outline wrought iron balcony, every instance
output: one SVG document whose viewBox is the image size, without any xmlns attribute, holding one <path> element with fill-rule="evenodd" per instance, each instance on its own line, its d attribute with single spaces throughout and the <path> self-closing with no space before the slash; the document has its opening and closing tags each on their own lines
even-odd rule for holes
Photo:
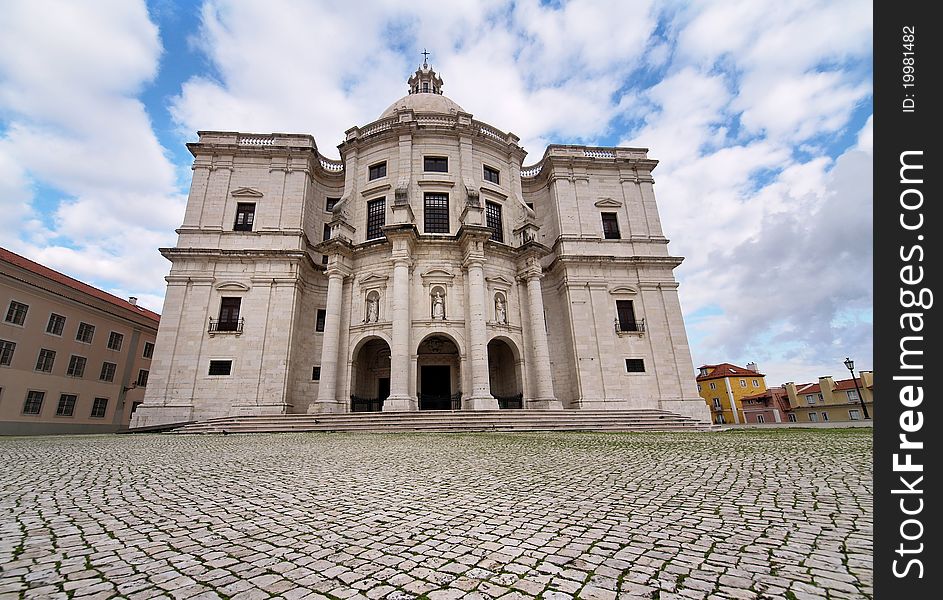
<svg viewBox="0 0 943 600">
<path fill-rule="evenodd" d="M 209 323 L 208 332 L 213 334 L 218 333 L 227 333 L 240 334 L 243 332 L 244 320 L 245 319 L 241 318 L 234 320 L 222 320 L 210 318 Z"/>
<path fill-rule="evenodd" d="M 628 333 L 640 333 L 645 332 L 645 320 L 641 319 L 630 321 L 625 321 L 623 322 L 616 319 L 614 323 L 615 331 L 618 333 L 630 332 Z"/>
<path fill-rule="evenodd" d="M 378 412 L 382 411 L 384 400 L 383 398 L 365 398 L 351 395 L 351 412 Z"/>
<path fill-rule="evenodd" d="M 500 409 L 523 409 L 523 394 L 520 393 L 512 396 L 499 396 L 492 394 L 497 401 Z"/>
</svg>

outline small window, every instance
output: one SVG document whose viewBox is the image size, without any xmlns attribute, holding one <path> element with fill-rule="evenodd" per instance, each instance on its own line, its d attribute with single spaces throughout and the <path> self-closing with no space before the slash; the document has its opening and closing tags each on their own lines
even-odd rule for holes
<svg viewBox="0 0 943 600">
<path fill-rule="evenodd" d="M 718 413 L 716 423 L 719 424 L 725 424 L 726 422 L 723 413 Z"/>
<path fill-rule="evenodd" d="M 367 202 L 367 216 L 366 239 L 370 240 L 383 237 L 382 227 L 385 225 L 385 197 Z"/>
<path fill-rule="evenodd" d="M 227 376 L 231 374 L 232 360 L 210 360 L 208 374 L 212 376 Z"/>
<path fill-rule="evenodd" d="M 635 332 L 642 331 L 640 324 L 636 319 L 634 312 L 634 304 L 632 300 L 616 300 L 616 306 L 619 331 L 626 332 Z"/>
<path fill-rule="evenodd" d="M 490 202 L 486 202 L 486 225 L 492 232 L 490 239 L 497 242 L 503 242 L 503 233 L 502 208 L 500 204 Z"/>
<path fill-rule="evenodd" d="M 449 200 L 447 194 L 437 193 L 426 193 L 424 196 L 424 232 L 446 234 L 450 232 L 449 213 Z"/>
<path fill-rule="evenodd" d="M 325 327 L 326 313 L 326 309 L 318 309 L 316 315 L 316 326 L 315 328 L 316 332 L 323 332 Z"/>
<path fill-rule="evenodd" d="M 75 404 L 77 399 L 77 396 L 73 394 L 61 394 L 57 407 L 56 414 L 58 416 L 73 416 Z"/>
<path fill-rule="evenodd" d="M 849 402 L 857 402 L 859 399 L 858 394 L 856 390 L 850 390 L 846 392 L 846 394 Z"/>
<path fill-rule="evenodd" d="M 29 391 L 24 404 L 23 413 L 36 415 L 40 414 L 45 393 L 41 391 Z"/>
<path fill-rule="evenodd" d="M 384 161 L 370 166 L 368 169 L 368 180 L 373 180 L 387 176 L 387 163 Z"/>
<path fill-rule="evenodd" d="M 220 303 L 220 308 L 217 326 L 217 331 L 239 331 L 239 327 L 241 303 L 241 297 L 222 297 Z"/>
<path fill-rule="evenodd" d="M 70 362 L 66 372 L 67 376 L 79 378 L 83 377 L 87 361 L 85 357 L 74 355 L 70 356 Z"/>
<path fill-rule="evenodd" d="M 618 222 L 616 213 L 602 213 L 602 220 L 604 236 L 605 239 L 621 239 Z"/>
<path fill-rule="evenodd" d="M 253 227 L 255 210 L 256 206 L 255 203 L 237 203 L 236 217 L 233 229 L 235 231 L 252 231 Z"/>
<path fill-rule="evenodd" d="M 810 412 L 809 415 L 810 422 L 818 422 L 818 414 L 814 412 Z"/>
<path fill-rule="evenodd" d="M 109 350 L 120 351 L 121 347 L 123 343 L 123 334 L 116 332 L 111 332 L 108 340 L 107 347 Z"/>
<path fill-rule="evenodd" d="M 640 373 L 645 372 L 644 359 L 630 359 L 625 359 L 626 371 L 632 373 Z"/>
<path fill-rule="evenodd" d="M 824 402 L 824 399 L 823 394 L 819 393 L 817 396 L 819 404 Z"/>
<path fill-rule="evenodd" d="M 93 406 L 90 415 L 91 418 L 104 418 L 106 413 L 108 402 L 108 398 L 95 398 L 93 402 Z"/>
<path fill-rule="evenodd" d="M 312 372 L 312 380 L 314 381 L 318 381 L 320 380 L 321 368 L 320 366 L 314 366 Z"/>
<path fill-rule="evenodd" d="M 860 420 L 860 411 L 857 409 L 852 409 L 850 410 L 849 411 L 849 416 L 850 420 Z"/>
<path fill-rule="evenodd" d="M 326 241 L 330 239 L 331 237 L 331 226 L 327 224 L 323 225 L 322 237 L 322 241 Z"/>
<path fill-rule="evenodd" d="M 39 355 L 36 365 L 35 370 L 43 372 L 52 372 L 53 367 L 56 354 L 55 350 L 41 349 Z"/>
<path fill-rule="evenodd" d="M 79 326 L 77 331 L 76 340 L 85 343 L 92 343 L 93 338 L 95 329 L 95 326 L 82 322 L 80 322 Z"/>
<path fill-rule="evenodd" d="M 797 418 L 796 414 L 792 413 L 788 413 L 788 421 L 791 422 L 797 422 Z"/>
<path fill-rule="evenodd" d="M 448 172 L 448 157 L 440 157 L 424 156 L 424 171 L 429 172 Z"/>
<path fill-rule="evenodd" d="M 143 370 L 139 370 L 138 376 L 135 384 L 139 387 L 146 387 L 148 379 L 149 374 L 149 370 L 145 370 L 141 369 Z"/>
<path fill-rule="evenodd" d="M 721 403 L 720 398 L 716 397 L 712 398 L 714 408 L 719 409 L 721 408 Z"/>
<path fill-rule="evenodd" d="M 828 422 L 829 420 L 829 415 L 827 412 L 823 412 L 821 413 L 822 417 L 822 421 L 824 422 Z"/>
<path fill-rule="evenodd" d="M 6 314 L 5 321 L 16 325 L 23 325 L 29 308 L 28 305 L 15 301 L 11 301 Z"/>
<path fill-rule="evenodd" d="M 710 382 L 709 384 L 709 388 L 712 390 L 716 390 L 716 386 L 715 382 Z"/>
<path fill-rule="evenodd" d="M 66 317 L 51 312 L 47 325 L 46 332 L 54 335 L 61 336 L 63 331 L 66 320 Z"/>
<path fill-rule="evenodd" d="M 150 342 L 145 342 L 143 349 L 143 358 L 149 359 L 152 358 L 154 349 L 154 344 Z"/>
<path fill-rule="evenodd" d="M 332 212 L 336 204 L 339 202 L 340 198 L 326 198 L 325 211 Z"/>
<path fill-rule="evenodd" d="M 324 265 L 328 265 L 329 261 L 329 256 L 327 255 L 322 255 L 321 258 L 321 264 Z"/>
<path fill-rule="evenodd" d="M 11 365 L 16 345 L 15 342 L 4 340 L 0 340 L 0 366 L 9 366 Z"/>
<path fill-rule="evenodd" d="M 483 169 L 484 175 L 484 180 L 496 184 L 500 184 L 500 174 L 498 170 L 488 166 L 484 165 Z"/>
<path fill-rule="evenodd" d="M 747 387 L 747 385 L 746 380 L 742 379 L 739 380 L 740 386 L 741 387 Z"/>
<path fill-rule="evenodd" d="M 113 382 L 116 370 L 116 363 L 107 362 L 103 362 L 100 374 L 100 380 L 107 382 Z"/>
<path fill-rule="evenodd" d="M 806 400 L 808 405 L 814 405 L 815 403 L 815 396 L 811 394 L 807 395 L 806 396 Z"/>
<path fill-rule="evenodd" d="M 760 414 L 756 416 L 757 420 L 757 423 L 765 423 L 765 416 L 761 414 Z"/>
<path fill-rule="evenodd" d="M 701 386 L 698 382 L 697 387 L 698 392 L 701 392 Z"/>
<path fill-rule="evenodd" d="M 757 379 L 753 379 L 752 381 L 753 387 L 757 388 L 760 387 Z"/>
</svg>

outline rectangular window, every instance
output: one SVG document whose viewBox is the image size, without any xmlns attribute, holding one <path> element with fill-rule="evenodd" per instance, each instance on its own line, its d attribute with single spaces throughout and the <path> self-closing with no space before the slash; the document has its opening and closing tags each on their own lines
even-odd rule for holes
<svg viewBox="0 0 943 600">
<path fill-rule="evenodd" d="M 756 416 L 757 420 L 757 423 L 765 423 L 765 416 L 761 414 L 760 414 Z"/>
<path fill-rule="evenodd" d="M 76 340 L 85 343 L 92 343 L 93 338 L 95 329 L 95 326 L 82 322 L 80 322 L 79 326 L 77 331 Z"/>
<path fill-rule="evenodd" d="M 16 345 L 15 342 L 4 340 L 0 340 L 0 366 L 9 366 L 11 365 Z"/>
<path fill-rule="evenodd" d="M 448 172 L 448 157 L 442 157 L 424 156 L 424 171 L 429 172 Z"/>
<path fill-rule="evenodd" d="M 83 377 L 87 361 L 86 357 L 75 355 L 70 356 L 70 361 L 66 375 L 79 378 Z"/>
<path fill-rule="evenodd" d="M 857 409 L 852 409 L 850 410 L 849 411 L 849 416 L 850 420 L 860 420 L 860 411 Z"/>
<path fill-rule="evenodd" d="M 714 408 L 719 409 L 721 408 L 721 403 L 719 398 L 714 396 L 713 400 L 713 404 Z"/>
<path fill-rule="evenodd" d="M 325 211 L 332 212 L 335 206 L 340 199 L 341 198 L 326 198 Z"/>
<path fill-rule="evenodd" d="M 502 206 L 499 204 L 491 202 L 486 202 L 486 225 L 492 232 L 490 239 L 497 242 L 503 242 Z"/>
<path fill-rule="evenodd" d="M 697 387 L 697 391 L 700 392 L 701 392 L 701 386 L 698 382 Z"/>
<path fill-rule="evenodd" d="M 77 396 L 73 394 L 61 394 L 60 397 L 56 412 L 56 416 L 73 416 Z"/>
<path fill-rule="evenodd" d="M 331 237 L 331 229 L 330 225 L 326 224 L 323 225 L 322 237 L 322 241 L 326 241 L 330 239 Z"/>
<path fill-rule="evenodd" d="M 321 368 L 320 366 L 314 366 L 312 372 L 312 380 L 314 381 L 318 381 L 320 380 Z"/>
<path fill-rule="evenodd" d="M 103 362 L 100 374 L 100 380 L 107 382 L 113 382 L 116 370 L 116 363 L 107 362 Z"/>
<path fill-rule="evenodd" d="M 605 239 L 621 239 L 618 222 L 616 213 L 602 213 L 602 221 L 604 236 Z"/>
<path fill-rule="evenodd" d="M 36 415 L 40 414 L 45 393 L 41 391 L 29 391 L 24 404 L 23 413 L 26 414 L 32 414 Z"/>
<path fill-rule="evenodd" d="M 626 371 L 632 373 L 640 373 L 645 372 L 644 361 L 643 359 L 630 359 L 625 359 Z"/>
<path fill-rule="evenodd" d="M 374 180 L 380 178 L 385 177 L 387 173 L 387 164 L 385 161 L 369 166 L 368 171 L 368 180 Z"/>
<path fill-rule="evenodd" d="M 16 325 L 23 325 L 28 311 L 28 305 L 15 301 L 11 301 L 6 314 L 5 321 Z"/>
<path fill-rule="evenodd" d="M 616 303 L 619 331 L 628 332 L 636 332 L 641 330 L 634 313 L 634 304 L 632 300 L 617 300 Z"/>
<path fill-rule="evenodd" d="M 47 349 L 41 349 L 39 355 L 35 370 L 45 372 L 52 372 L 56 353 L 55 351 Z"/>
<path fill-rule="evenodd" d="M 227 376 L 231 374 L 232 360 L 211 360 L 209 363 L 209 369 L 208 374 L 212 376 Z"/>
<path fill-rule="evenodd" d="M 89 417 L 96 418 L 104 418 L 106 413 L 108 402 L 108 398 L 95 398 L 93 402 L 93 406 Z"/>
<path fill-rule="evenodd" d="M 217 326 L 217 331 L 239 331 L 239 326 L 241 302 L 241 297 L 222 297 L 220 303 L 220 308 Z"/>
<path fill-rule="evenodd" d="M 424 196 L 424 233 L 449 233 L 450 229 L 449 216 L 449 203 L 447 194 L 437 193 L 426 193 Z"/>
<path fill-rule="evenodd" d="M 816 404 L 815 403 L 815 396 L 811 394 L 807 395 L 806 396 L 807 404 L 812 405 Z"/>
<path fill-rule="evenodd" d="M 327 265 L 329 262 L 329 256 L 327 255 L 322 255 L 321 258 L 321 264 L 323 265 Z"/>
<path fill-rule="evenodd" d="M 745 380 L 743 379 L 739 379 L 740 387 L 747 387 L 747 384 Z"/>
<path fill-rule="evenodd" d="M 484 180 L 496 184 L 500 184 L 500 174 L 498 170 L 488 166 L 484 165 L 483 169 L 484 175 Z"/>
<path fill-rule="evenodd" d="M 858 402 L 859 399 L 858 394 L 856 390 L 850 390 L 846 392 L 846 394 L 849 402 Z"/>
<path fill-rule="evenodd" d="M 367 202 L 367 214 L 366 237 L 367 240 L 377 239 L 383 236 L 382 228 L 385 224 L 385 197 Z"/>
<path fill-rule="evenodd" d="M 753 387 L 759 388 L 759 383 L 757 379 L 753 379 L 752 381 Z"/>
<path fill-rule="evenodd" d="M 788 421 L 791 422 L 797 422 L 797 418 L 796 414 L 792 413 L 789 413 L 788 416 Z"/>
<path fill-rule="evenodd" d="M 143 358 L 149 359 L 152 358 L 154 349 L 154 344 L 150 342 L 145 342 L 143 349 Z"/>
<path fill-rule="evenodd" d="M 139 387 L 146 387 L 148 379 L 149 374 L 149 370 L 145 370 L 141 369 L 143 370 L 139 370 L 138 376 L 135 384 Z"/>
<path fill-rule="evenodd" d="M 711 382 L 710 381 L 709 386 L 711 390 L 716 390 L 716 386 L 715 382 Z"/>
<path fill-rule="evenodd" d="M 256 204 L 254 203 L 237 203 L 236 217 L 233 229 L 235 231 L 252 231 L 253 227 Z"/>
<path fill-rule="evenodd" d="M 46 332 L 54 335 L 61 336 L 66 321 L 66 317 L 51 312 L 47 325 Z"/>
<path fill-rule="evenodd" d="M 818 422 L 818 414 L 814 412 L 810 412 L 809 415 L 810 422 Z"/>
<path fill-rule="evenodd" d="M 824 422 L 828 422 L 829 420 L 829 416 L 827 412 L 823 412 L 821 413 L 822 417 L 822 421 Z"/>
<path fill-rule="evenodd" d="M 318 309 L 316 315 L 316 332 L 323 332 L 325 327 L 326 313 L 326 309 Z"/>
<path fill-rule="evenodd" d="M 107 347 L 109 350 L 120 351 L 123 341 L 123 334 L 116 332 L 110 332 L 109 341 L 108 339 Z"/>
</svg>

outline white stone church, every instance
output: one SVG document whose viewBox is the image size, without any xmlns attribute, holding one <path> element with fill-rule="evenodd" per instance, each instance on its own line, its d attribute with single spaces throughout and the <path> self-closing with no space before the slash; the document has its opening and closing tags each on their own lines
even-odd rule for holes
<svg viewBox="0 0 943 600">
<path fill-rule="evenodd" d="M 683 260 L 669 255 L 654 198 L 652 172 L 656 165 L 645 149 L 550 145 L 540 160 L 526 168 L 518 137 L 478 120 L 442 93 L 443 79 L 426 62 L 408 79 L 409 91 L 369 124 L 347 130 L 338 162 L 321 156 L 311 135 L 204 131 L 188 147 L 195 158 L 189 200 L 176 247 L 160 250 L 172 264 L 145 400 L 133 416 L 133 427 L 233 416 L 374 411 L 600 409 L 658 408 L 709 422 L 706 405 L 698 395 L 673 269 Z"/>
</svg>

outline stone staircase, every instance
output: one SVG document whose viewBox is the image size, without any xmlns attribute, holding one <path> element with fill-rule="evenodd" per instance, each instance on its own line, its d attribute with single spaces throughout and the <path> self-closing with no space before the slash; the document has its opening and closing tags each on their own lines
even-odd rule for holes
<svg viewBox="0 0 943 600">
<path fill-rule="evenodd" d="M 373 412 L 334 414 L 296 414 L 265 416 L 233 416 L 192 423 L 174 429 L 172 433 L 188 433 L 192 434 L 215 433 L 310 432 L 425 432 L 554 431 L 630 432 L 709 431 L 715 429 L 712 425 L 692 418 L 657 409 L 637 409 L 613 411 L 563 410 L 432 411 L 410 412 Z"/>
</svg>

